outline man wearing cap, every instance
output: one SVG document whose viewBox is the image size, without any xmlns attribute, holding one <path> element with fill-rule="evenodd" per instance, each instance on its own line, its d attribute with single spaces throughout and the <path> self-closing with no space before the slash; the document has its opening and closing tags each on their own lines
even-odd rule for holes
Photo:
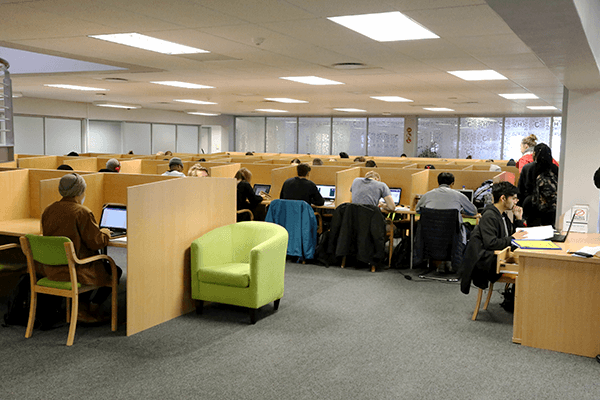
<svg viewBox="0 0 600 400">
<path fill-rule="evenodd" d="M 181 159 L 177 157 L 174 157 L 170 159 L 169 164 L 169 168 L 170 170 L 162 174 L 164 176 L 174 176 L 185 177 L 185 174 L 181 171 L 183 171 L 183 164 Z"/>
<path fill-rule="evenodd" d="M 59 192 L 63 198 L 47 207 L 41 217 L 42 235 L 47 236 L 64 236 L 69 238 L 73 243 L 77 257 L 81 259 L 97 255 L 99 250 L 107 246 L 111 232 L 107 229 L 100 229 L 91 210 L 83 205 L 85 197 L 86 184 L 82 177 L 75 173 L 69 173 L 62 177 L 59 184 Z M 78 320 L 85 322 L 98 322 L 103 319 L 97 314 L 99 305 L 104 302 L 111 292 L 110 286 L 111 282 L 111 268 L 99 260 L 85 265 L 78 265 L 76 269 L 78 282 L 84 285 L 100 286 L 93 298 L 90 291 L 80 295 L 80 302 Z M 43 266 L 44 275 L 51 280 L 60 281 L 70 281 L 68 266 Z M 123 271 L 117 266 L 119 279 Z"/>
<path fill-rule="evenodd" d="M 98 172 L 107 172 L 118 173 L 120 169 L 120 163 L 117 159 L 113 158 L 112 158 L 108 160 L 106 164 L 106 168 L 98 170 L 100 171 Z"/>
</svg>

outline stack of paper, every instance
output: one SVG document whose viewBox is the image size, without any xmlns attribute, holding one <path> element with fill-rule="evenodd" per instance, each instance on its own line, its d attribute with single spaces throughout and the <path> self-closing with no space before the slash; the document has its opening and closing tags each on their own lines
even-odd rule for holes
<svg viewBox="0 0 600 400">
<path fill-rule="evenodd" d="M 554 231 L 553 227 L 549 225 L 550 226 L 545 226 L 526 228 L 517 228 L 517 232 L 520 231 L 525 231 L 528 235 L 523 239 L 530 240 L 546 240 L 552 238 L 554 235 Z"/>
</svg>

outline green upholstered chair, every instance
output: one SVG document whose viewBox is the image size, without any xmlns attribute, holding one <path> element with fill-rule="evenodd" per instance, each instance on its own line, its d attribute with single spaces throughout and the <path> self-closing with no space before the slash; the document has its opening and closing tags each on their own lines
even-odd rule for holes
<svg viewBox="0 0 600 400">
<path fill-rule="evenodd" d="M 71 346 L 74 340 L 78 314 L 79 300 L 78 294 L 97 289 L 97 286 L 83 285 L 77 282 L 76 266 L 99 260 L 107 260 L 112 268 L 111 331 L 117 330 L 117 270 L 114 261 L 108 255 L 97 255 L 81 260 L 77 258 L 73 244 L 69 238 L 61 237 L 26 235 L 20 238 L 21 247 L 27 259 L 27 266 L 30 277 L 31 289 L 31 295 L 30 312 L 25 337 L 29 339 L 32 335 L 36 312 L 37 300 L 37 293 L 59 296 L 67 298 L 67 320 L 70 324 L 67 346 Z M 36 274 L 35 261 L 50 266 L 68 266 L 70 275 L 70 282 L 52 281 L 47 278 L 37 279 Z"/>
<path fill-rule="evenodd" d="M 284 279 L 288 234 L 285 228 L 272 223 L 249 221 L 220 227 L 209 232 L 191 243 L 191 276 L 192 298 L 197 300 L 197 313 L 202 314 L 203 301 L 208 301 L 250 308 L 250 320 L 253 325 L 256 321 L 256 310 L 272 301 L 276 311 L 284 291 Z"/>
</svg>

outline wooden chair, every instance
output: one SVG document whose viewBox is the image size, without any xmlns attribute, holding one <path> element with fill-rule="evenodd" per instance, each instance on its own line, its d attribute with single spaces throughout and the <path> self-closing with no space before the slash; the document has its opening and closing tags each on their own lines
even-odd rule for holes
<svg viewBox="0 0 600 400">
<path fill-rule="evenodd" d="M 249 222 L 250 221 L 253 221 L 254 217 L 254 216 L 251 210 L 249 209 L 241 209 L 243 210 L 238 210 L 237 213 L 238 215 L 248 213 L 250 218 Z"/>
<path fill-rule="evenodd" d="M 29 339 L 32 335 L 36 312 L 37 300 L 37 293 L 59 296 L 67 298 L 67 320 L 70 324 L 67 346 L 71 346 L 74 340 L 78 314 L 79 300 L 79 294 L 97 289 L 97 286 L 85 286 L 77 282 L 76 265 L 81 265 L 100 260 L 107 260 L 111 267 L 112 280 L 111 285 L 112 290 L 111 309 L 111 331 L 117 331 L 117 294 L 118 278 L 116 265 L 108 255 L 98 255 L 79 260 L 75 254 L 73 243 L 67 237 L 57 237 L 30 235 L 20 237 L 21 248 L 27 259 L 27 266 L 30 277 L 31 289 L 31 298 L 29 318 L 25 336 Z M 70 281 L 66 282 L 52 281 L 45 277 L 37 281 L 35 263 L 36 261 L 43 264 L 53 266 L 62 266 L 67 265 L 69 269 Z"/>
<path fill-rule="evenodd" d="M 518 255 L 516 255 L 510 251 L 510 247 L 507 247 L 500 251 L 496 251 L 495 253 L 497 257 L 497 265 L 496 272 L 503 275 L 495 282 L 501 283 L 505 283 L 506 290 L 510 284 L 516 284 L 518 273 Z M 476 320 L 479 311 L 484 290 L 479 288 L 476 306 L 471 320 Z M 487 310 L 493 291 L 493 287 L 494 283 L 490 282 L 487 298 L 483 308 Z"/>
</svg>

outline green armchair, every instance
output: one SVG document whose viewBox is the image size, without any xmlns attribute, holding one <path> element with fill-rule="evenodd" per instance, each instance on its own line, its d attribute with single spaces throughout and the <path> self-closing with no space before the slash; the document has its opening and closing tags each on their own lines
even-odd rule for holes
<svg viewBox="0 0 600 400">
<path fill-rule="evenodd" d="M 197 300 L 197 313 L 202 314 L 203 301 L 215 302 L 250 308 L 250 320 L 253 325 L 256 321 L 257 309 L 273 301 L 276 311 L 284 291 L 284 279 L 288 234 L 285 228 L 275 224 L 264 222 L 249 221 L 236 223 L 214 229 L 191 243 L 191 278 L 192 298 Z"/>
</svg>

